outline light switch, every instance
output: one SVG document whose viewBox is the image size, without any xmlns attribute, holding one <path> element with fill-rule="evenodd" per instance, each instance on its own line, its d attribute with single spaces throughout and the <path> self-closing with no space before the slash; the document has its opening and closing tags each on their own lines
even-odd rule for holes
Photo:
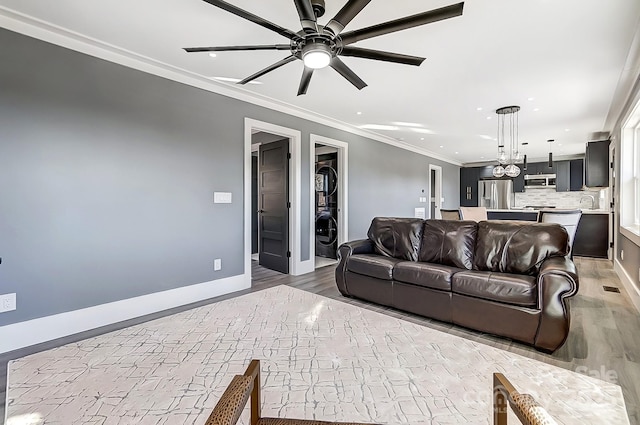
<svg viewBox="0 0 640 425">
<path fill-rule="evenodd" d="M 230 192 L 214 192 L 214 203 L 228 203 L 228 204 L 232 203 L 232 193 Z"/>
</svg>

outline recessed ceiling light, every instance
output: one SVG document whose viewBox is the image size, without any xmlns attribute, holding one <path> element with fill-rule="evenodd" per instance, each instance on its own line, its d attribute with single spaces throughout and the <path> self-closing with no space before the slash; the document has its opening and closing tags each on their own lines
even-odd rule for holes
<svg viewBox="0 0 640 425">
<path fill-rule="evenodd" d="M 422 141 L 426 139 L 423 137 L 421 137 L 420 140 L 422 140 Z"/>
<path fill-rule="evenodd" d="M 460 153 L 456 151 L 455 154 L 456 154 Z"/>
<path fill-rule="evenodd" d="M 562 146 L 562 144 L 557 145 L 560 146 Z"/>
<path fill-rule="evenodd" d="M 484 159 L 486 157 L 482 156 L 481 155 L 480 159 Z"/>
<path fill-rule="evenodd" d="M 435 132 L 429 129 L 421 128 L 411 128 L 412 131 L 425 134 L 435 134 Z"/>
<path fill-rule="evenodd" d="M 362 112 L 359 111 L 355 113 L 358 115 L 362 115 Z"/>
<path fill-rule="evenodd" d="M 571 129 L 567 128 L 566 127 L 565 132 L 569 132 L 570 130 Z"/>
<path fill-rule="evenodd" d="M 209 56 L 213 58 L 217 57 L 217 54 L 213 52 L 211 52 L 210 51 Z"/>
<path fill-rule="evenodd" d="M 438 147 L 443 148 L 442 144 L 441 146 Z"/>
<path fill-rule="evenodd" d="M 529 97 L 528 100 L 528 101 L 532 101 L 535 99 L 533 97 Z"/>
<path fill-rule="evenodd" d="M 484 135 L 480 135 L 481 138 L 488 140 L 494 140 L 494 138 L 490 137 L 492 136 Z"/>
<path fill-rule="evenodd" d="M 484 109 L 481 107 L 477 107 L 477 109 L 476 107 L 477 111 L 481 111 Z"/>
<path fill-rule="evenodd" d="M 491 120 L 493 118 L 491 116 L 487 116 L 486 118 L 487 120 Z"/>
<path fill-rule="evenodd" d="M 418 123 L 404 122 L 393 122 L 391 123 L 398 126 L 409 127 L 423 127 L 423 125 Z"/>
<path fill-rule="evenodd" d="M 363 129 L 378 130 L 385 130 L 392 131 L 400 129 L 396 126 L 383 125 L 371 124 L 366 124 L 359 127 Z"/>
<path fill-rule="evenodd" d="M 213 77 L 214 80 L 226 82 L 237 83 L 241 81 L 240 79 L 228 77 Z M 259 85 L 263 84 L 263 83 L 257 80 L 253 80 L 247 83 L 250 84 Z"/>
<path fill-rule="evenodd" d="M 537 108 L 534 108 L 533 111 L 535 112 L 537 112 L 541 109 Z"/>
</svg>

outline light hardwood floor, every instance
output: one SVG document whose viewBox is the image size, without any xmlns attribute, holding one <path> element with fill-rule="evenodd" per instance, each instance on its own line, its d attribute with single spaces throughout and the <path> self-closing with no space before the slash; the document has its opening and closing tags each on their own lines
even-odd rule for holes
<svg viewBox="0 0 640 425">
<path fill-rule="evenodd" d="M 405 320 L 512 352 L 570 370 L 584 373 L 619 384 L 622 388 L 631 425 L 640 425 L 640 315 L 632 305 L 609 261 L 576 257 L 575 261 L 579 271 L 580 287 L 578 294 L 571 301 L 572 322 L 570 335 L 564 346 L 552 354 L 545 354 L 537 351 L 529 346 L 391 309 L 363 301 L 343 297 L 336 288 L 334 277 L 335 266 L 327 266 L 302 276 L 291 276 L 265 269 L 252 262 L 252 288 L 247 290 L 132 320 L 9 353 L 0 355 L 0 425 L 4 422 L 7 361 L 40 351 L 45 350 L 189 309 L 278 285 L 286 285 L 345 302 Z M 602 285 L 620 287 L 621 294 L 605 292 Z"/>
</svg>

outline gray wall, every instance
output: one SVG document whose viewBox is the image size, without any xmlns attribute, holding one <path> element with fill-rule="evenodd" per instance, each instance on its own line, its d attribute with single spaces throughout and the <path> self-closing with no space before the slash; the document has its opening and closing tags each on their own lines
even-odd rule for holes
<svg viewBox="0 0 640 425">
<path fill-rule="evenodd" d="M 624 236 L 620 231 L 620 213 L 619 209 L 620 201 L 620 179 L 618 179 L 614 197 L 618 206 L 615 213 L 615 237 L 616 251 L 614 255 L 638 289 L 640 286 L 640 278 L 639 274 L 640 264 L 640 247 L 631 240 Z M 640 100 L 640 79 L 637 79 L 634 87 L 629 95 L 629 100 L 626 106 L 621 113 L 614 130 L 611 135 L 612 142 L 615 146 L 615 159 L 614 168 L 616 171 L 616 176 L 621 176 L 620 168 L 621 166 L 621 144 L 622 124 L 631 112 L 632 107 Z M 624 261 L 621 257 L 621 250 L 624 250 Z"/>
<path fill-rule="evenodd" d="M 445 208 L 458 207 L 459 168 L 340 130 L 170 81 L 0 29 L 0 235 L 0 293 L 17 292 L 18 310 L 0 314 L 0 326 L 113 301 L 232 276 L 243 274 L 243 136 L 245 116 L 302 131 L 302 259 L 308 259 L 309 193 L 309 135 L 313 133 L 349 142 L 350 239 L 365 236 L 370 219 L 376 215 L 411 216 L 420 196 L 426 196 L 429 163 L 443 166 Z M 213 204 L 213 191 L 232 191 L 234 204 Z M 213 272 L 213 258 L 222 258 L 223 271 Z"/>
</svg>

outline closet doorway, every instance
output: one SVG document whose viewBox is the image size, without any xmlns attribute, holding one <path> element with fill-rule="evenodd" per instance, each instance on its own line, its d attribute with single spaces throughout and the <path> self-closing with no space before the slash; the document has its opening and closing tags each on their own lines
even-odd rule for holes
<svg viewBox="0 0 640 425">
<path fill-rule="evenodd" d="M 347 240 L 346 217 L 346 199 L 347 163 L 346 159 L 347 145 L 342 142 L 313 135 L 311 135 L 311 162 L 312 166 L 311 187 L 312 235 L 314 242 L 314 250 L 315 268 L 337 264 L 337 252 L 339 245 Z"/>
</svg>

